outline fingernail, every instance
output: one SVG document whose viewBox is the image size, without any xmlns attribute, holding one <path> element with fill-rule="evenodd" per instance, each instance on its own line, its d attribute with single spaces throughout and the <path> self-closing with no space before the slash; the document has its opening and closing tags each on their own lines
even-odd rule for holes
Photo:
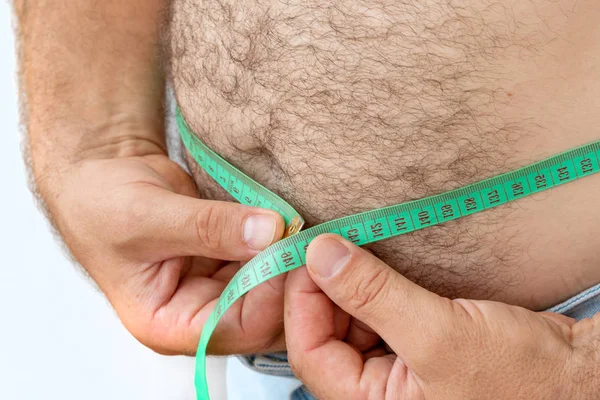
<svg viewBox="0 0 600 400">
<path fill-rule="evenodd" d="M 346 264 L 350 257 L 350 251 L 346 246 L 337 240 L 332 238 L 320 240 L 316 245 L 316 247 L 312 250 L 307 264 L 313 273 L 327 279 L 332 276 Z"/>
<path fill-rule="evenodd" d="M 264 214 L 255 214 L 257 215 L 252 215 L 247 218 L 244 224 L 243 231 L 243 237 L 248 246 L 255 250 L 262 250 L 269 246 L 274 239 L 277 226 L 276 219 L 272 216 Z"/>
</svg>

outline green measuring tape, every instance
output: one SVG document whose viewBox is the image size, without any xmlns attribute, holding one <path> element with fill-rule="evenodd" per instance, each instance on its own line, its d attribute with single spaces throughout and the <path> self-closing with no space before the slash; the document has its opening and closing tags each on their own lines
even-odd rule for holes
<svg viewBox="0 0 600 400">
<path fill-rule="evenodd" d="M 300 232 L 303 222 L 302 217 L 285 201 L 238 170 L 210 149 L 193 134 L 178 108 L 176 117 L 183 142 L 197 163 L 217 182 L 238 201 L 244 204 L 271 209 L 281 214 L 286 221 L 286 238 L 272 245 L 243 266 L 228 284 L 203 328 L 197 352 L 195 383 L 198 400 L 209 400 L 206 376 L 206 351 L 209 340 L 218 322 L 226 310 L 238 299 L 253 288 L 271 278 L 304 265 L 307 248 L 312 239 L 326 232 L 340 235 L 357 245 L 371 243 L 439 224 L 501 205 L 598 172 L 600 156 L 600 141 L 567 151 L 521 169 L 438 195 L 418 200 L 374 210 L 330 221 Z"/>
</svg>

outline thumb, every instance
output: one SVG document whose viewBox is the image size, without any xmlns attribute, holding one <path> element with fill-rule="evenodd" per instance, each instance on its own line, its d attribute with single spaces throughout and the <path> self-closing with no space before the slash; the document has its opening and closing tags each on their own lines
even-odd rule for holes
<svg viewBox="0 0 600 400">
<path fill-rule="evenodd" d="M 130 212 L 136 216 L 130 223 L 136 224 L 134 242 L 145 250 L 137 253 L 161 259 L 183 256 L 201 256 L 224 260 L 248 260 L 282 237 L 285 229 L 285 224 L 282 217 L 274 211 L 252 207 L 230 202 L 204 200 L 178 194 L 159 188 L 152 187 L 147 189 L 153 193 L 137 194 L 136 198 L 144 198 L 142 202 L 136 201 Z"/>
<path fill-rule="evenodd" d="M 343 309 L 375 330 L 392 348 L 410 368 L 426 364 L 429 357 L 434 356 L 440 346 L 445 346 L 450 339 L 448 332 L 452 331 L 457 305 L 448 299 L 440 297 L 415 284 L 402 276 L 373 255 L 338 236 L 327 234 L 318 237 L 310 244 L 307 254 L 307 267 L 312 278 L 325 294 Z"/>
</svg>

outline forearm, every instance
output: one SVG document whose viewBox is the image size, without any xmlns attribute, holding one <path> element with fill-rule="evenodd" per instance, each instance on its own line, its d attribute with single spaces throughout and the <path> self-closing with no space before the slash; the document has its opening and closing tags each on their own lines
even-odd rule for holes
<svg viewBox="0 0 600 400">
<path fill-rule="evenodd" d="M 86 157 L 112 157 L 121 155 L 144 154 L 165 151 L 162 112 L 164 80 L 160 58 L 159 35 L 161 14 L 167 0 L 83 0 L 70 2 L 14 0 L 19 24 L 20 54 L 20 78 L 26 127 L 29 134 L 33 173 L 38 186 L 59 171 L 66 169 Z"/>
</svg>

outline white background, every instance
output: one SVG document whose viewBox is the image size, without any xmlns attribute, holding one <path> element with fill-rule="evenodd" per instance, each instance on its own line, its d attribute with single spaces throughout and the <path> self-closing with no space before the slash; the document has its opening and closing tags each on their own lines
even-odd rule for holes
<svg viewBox="0 0 600 400">
<path fill-rule="evenodd" d="M 20 151 L 21 137 L 18 127 L 17 93 L 14 48 L 10 2 L 0 0 L 0 251 L 0 400 L 36 400 L 40 399 L 63 400 L 152 400 L 156 399 L 181 400 L 193 399 L 193 360 L 188 358 L 160 356 L 145 348 L 126 332 L 104 298 L 65 257 L 57 241 L 53 237 L 42 215 L 36 207 L 26 184 L 26 175 Z M 223 368 L 213 362 L 211 388 L 220 393 L 213 393 L 212 400 L 223 399 Z"/>
</svg>

